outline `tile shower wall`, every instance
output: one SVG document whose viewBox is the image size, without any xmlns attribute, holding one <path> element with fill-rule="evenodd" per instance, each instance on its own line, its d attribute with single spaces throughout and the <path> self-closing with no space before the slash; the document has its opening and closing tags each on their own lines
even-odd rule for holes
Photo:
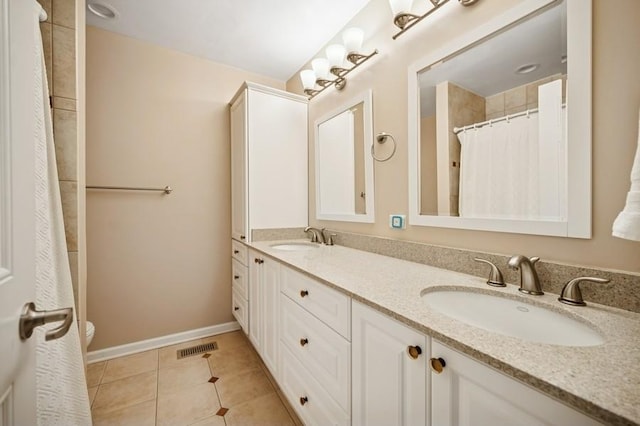
<svg viewBox="0 0 640 426">
<path fill-rule="evenodd" d="M 38 0 L 47 13 L 47 20 L 40 24 L 42 34 L 47 75 L 51 99 L 53 124 L 58 173 L 67 245 L 76 306 L 79 306 L 78 299 L 78 216 L 79 212 L 78 195 L 78 180 L 79 176 L 78 157 L 77 95 L 76 90 L 76 0 Z"/>
<path fill-rule="evenodd" d="M 520 112 L 538 107 L 538 86 L 545 84 L 560 78 L 564 81 L 562 90 L 564 102 L 566 99 L 566 76 L 558 74 L 524 85 L 490 96 L 486 97 L 486 120 L 495 119 L 503 116 Z"/>
</svg>

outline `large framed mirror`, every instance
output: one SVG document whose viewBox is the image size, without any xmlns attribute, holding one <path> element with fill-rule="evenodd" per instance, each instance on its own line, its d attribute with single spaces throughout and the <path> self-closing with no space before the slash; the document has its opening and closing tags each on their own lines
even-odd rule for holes
<svg viewBox="0 0 640 426">
<path fill-rule="evenodd" d="M 342 106 L 315 121 L 315 169 L 316 191 L 316 219 L 374 223 L 374 190 L 373 161 L 370 154 L 372 139 L 372 92 L 369 90 L 347 102 Z"/>
<path fill-rule="evenodd" d="M 591 0 L 525 0 L 483 25 L 469 31 L 447 45 L 410 66 L 408 82 L 409 106 L 409 223 L 415 225 L 584 238 L 591 236 Z"/>
</svg>

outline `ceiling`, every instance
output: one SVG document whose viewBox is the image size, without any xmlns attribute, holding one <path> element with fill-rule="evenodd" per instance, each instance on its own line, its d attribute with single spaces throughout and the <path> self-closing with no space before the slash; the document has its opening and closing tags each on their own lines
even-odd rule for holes
<svg viewBox="0 0 640 426">
<path fill-rule="evenodd" d="M 116 11 L 116 18 L 109 20 L 98 17 L 87 11 L 87 24 L 179 51 L 283 81 L 288 80 L 330 40 L 367 4 L 368 0 L 142 0 L 88 0 L 87 3 L 99 3 L 110 6 Z"/>
<path fill-rule="evenodd" d="M 459 86 L 485 97 L 553 75 L 567 73 L 567 64 L 561 62 L 561 57 L 567 53 L 566 20 L 566 0 L 558 5 L 516 25 L 497 35 L 421 73 L 419 77 L 421 109 L 421 117 L 435 115 L 436 95 L 435 86 L 440 82 L 449 81 Z M 526 64 L 540 64 L 539 69 L 527 74 L 516 74 L 515 69 Z"/>
</svg>

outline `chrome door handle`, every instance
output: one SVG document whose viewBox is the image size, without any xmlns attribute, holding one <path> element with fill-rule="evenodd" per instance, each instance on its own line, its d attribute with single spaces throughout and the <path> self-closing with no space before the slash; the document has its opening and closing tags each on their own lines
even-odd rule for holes
<svg viewBox="0 0 640 426">
<path fill-rule="evenodd" d="M 73 321 L 73 309 L 72 307 L 48 311 L 40 311 L 36 310 L 35 304 L 31 302 L 24 305 L 22 314 L 20 318 L 19 331 L 21 340 L 25 340 L 31 337 L 34 328 L 51 322 L 64 321 L 59 327 L 46 332 L 45 337 L 46 341 L 54 340 L 64 336 L 68 331 Z"/>
</svg>

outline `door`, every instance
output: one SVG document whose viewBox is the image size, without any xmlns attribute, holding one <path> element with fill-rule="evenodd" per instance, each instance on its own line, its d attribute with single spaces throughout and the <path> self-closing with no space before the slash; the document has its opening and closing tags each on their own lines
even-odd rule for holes
<svg viewBox="0 0 640 426">
<path fill-rule="evenodd" d="M 440 361 L 438 369 L 432 369 L 432 425 L 443 426 L 502 425 L 554 426 L 595 426 L 599 423 L 547 396 L 476 361 L 433 340 L 432 345 L 432 357 Z"/>
<path fill-rule="evenodd" d="M 279 344 L 279 301 L 280 289 L 279 285 L 280 267 L 279 263 L 271 259 L 265 259 L 261 267 L 262 269 L 261 296 L 262 324 L 260 325 L 262 330 L 262 336 L 261 340 L 262 346 L 262 358 L 274 377 L 279 377 L 277 365 Z"/>
<path fill-rule="evenodd" d="M 35 151 L 34 136 L 36 125 L 34 117 L 35 57 L 32 53 L 37 33 L 34 29 L 37 17 L 35 1 L 15 0 L 0 0 L 0 115 L 0 425 L 36 425 L 35 339 L 22 341 L 19 336 L 19 323 L 22 307 L 35 299 L 35 222 L 34 167 Z"/>
<path fill-rule="evenodd" d="M 247 217 L 246 159 L 247 160 L 246 152 L 247 148 L 246 139 L 246 95 L 242 94 L 231 107 L 231 182 L 232 214 L 232 238 L 245 241 L 248 234 Z"/>
<path fill-rule="evenodd" d="M 262 293 L 262 264 L 265 262 L 258 252 L 251 250 L 249 252 L 249 338 L 258 353 L 262 351 L 262 339 L 261 325 L 263 322 L 263 317 L 264 313 L 261 307 Z"/>
<path fill-rule="evenodd" d="M 354 426 L 397 425 L 415 426 L 426 425 L 427 399 L 426 357 L 429 352 L 427 346 L 427 338 L 416 331 L 360 303 L 352 302 L 352 309 L 352 418 Z"/>
</svg>

